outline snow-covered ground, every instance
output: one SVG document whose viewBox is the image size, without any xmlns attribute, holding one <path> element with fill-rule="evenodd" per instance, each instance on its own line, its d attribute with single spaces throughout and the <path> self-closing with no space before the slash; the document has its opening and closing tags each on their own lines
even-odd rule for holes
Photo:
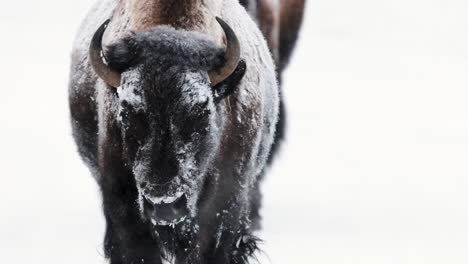
<svg viewBox="0 0 468 264">
<path fill-rule="evenodd" d="M 369 264 L 398 263 L 419 264 L 444 263 L 457 264 L 468 263 L 468 18 L 468 2 L 464 0 L 309 0 L 304 30 L 297 50 L 285 77 L 285 91 L 289 113 L 289 136 L 282 155 L 271 172 L 264 186 L 265 199 L 264 216 L 264 263 Z M 26 0 L 4 2 L 0 11 L 0 77 L 1 84 L 0 123 L 0 263 L 103 263 L 101 246 L 104 226 L 97 187 L 76 153 L 70 134 L 66 93 L 70 46 L 78 24 L 93 1 Z"/>
</svg>

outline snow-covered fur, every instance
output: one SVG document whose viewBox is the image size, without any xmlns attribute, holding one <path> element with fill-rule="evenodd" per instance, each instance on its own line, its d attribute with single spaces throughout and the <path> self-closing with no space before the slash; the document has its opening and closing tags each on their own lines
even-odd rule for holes
<svg viewBox="0 0 468 264">
<path fill-rule="evenodd" d="M 289 62 L 297 41 L 302 24 L 306 0 L 239 0 L 257 24 L 265 37 L 276 64 L 277 75 L 281 91 L 281 84 L 282 74 Z M 281 95 L 280 100 L 280 107 L 274 143 L 270 152 L 269 163 L 272 162 L 286 136 L 286 111 L 284 103 L 284 99 Z"/>
<path fill-rule="evenodd" d="M 114 30 L 106 37 L 105 49 L 109 65 L 122 72 L 121 86 L 116 89 L 110 87 L 97 77 L 88 60 L 88 50 L 92 36 L 102 22 L 111 17 L 116 17 L 115 11 L 119 1 L 104 0 L 97 3 L 84 22 L 78 34 L 73 50 L 69 92 L 73 132 L 80 154 L 100 186 L 103 198 L 103 207 L 107 225 L 104 245 L 106 257 L 113 263 L 161 263 L 162 259 L 173 260 L 177 263 L 247 263 L 256 250 L 258 240 L 253 233 L 260 225 L 258 212 L 260 203 L 259 176 L 263 173 L 272 144 L 278 117 L 279 97 L 274 64 L 266 43 L 260 31 L 236 0 L 219 1 L 212 9 L 207 4 L 199 25 L 212 25 L 208 28 L 185 27 L 199 32 L 183 30 L 179 25 L 158 25 L 136 32 L 129 31 L 131 23 L 117 25 L 114 19 Z M 223 63 L 219 29 L 212 31 L 214 16 L 219 16 L 231 26 L 238 37 L 241 45 L 241 61 L 235 73 L 213 91 L 207 72 Z M 183 221 L 172 225 L 153 224 L 144 213 L 143 196 L 170 202 L 181 193 L 188 195 L 189 215 Z"/>
</svg>

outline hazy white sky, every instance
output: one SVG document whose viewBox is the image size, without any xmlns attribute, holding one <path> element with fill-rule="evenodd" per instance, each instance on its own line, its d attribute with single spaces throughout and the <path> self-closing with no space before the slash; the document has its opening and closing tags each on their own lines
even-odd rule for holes
<svg viewBox="0 0 468 264">
<path fill-rule="evenodd" d="M 264 248 L 269 257 L 265 263 L 364 264 L 423 264 L 438 263 L 463 264 L 468 262 L 468 23 L 468 2 L 464 0 L 354 0 L 309 0 L 304 28 L 298 48 L 285 77 L 285 87 L 289 116 L 289 136 L 282 155 L 268 177 L 264 187 L 265 200 L 263 237 L 266 241 Z M 69 55 L 73 36 L 81 19 L 93 1 L 29 1 L 6 2 L 0 10 L 1 52 L 0 69 L 2 102 L 0 106 L 0 158 L 2 181 L 0 185 L 0 263 L 103 263 L 101 248 L 104 224 L 101 214 L 97 187 L 75 152 L 68 123 L 67 90 Z"/>
</svg>

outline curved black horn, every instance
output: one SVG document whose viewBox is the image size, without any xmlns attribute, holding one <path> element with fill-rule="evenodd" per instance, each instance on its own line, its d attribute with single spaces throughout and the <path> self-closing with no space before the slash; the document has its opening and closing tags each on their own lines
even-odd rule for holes
<svg viewBox="0 0 468 264">
<path fill-rule="evenodd" d="M 221 67 L 216 69 L 211 70 L 208 74 L 211 82 L 211 86 L 214 86 L 223 81 L 233 73 L 237 67 L 240 60 L 240 44 L 238 39 L 235 33 L 229 25 L 220 18 L 216 16 L 216 19 L 223 29 L 226 37 L 226 48 L 224 56 L 225 60 L 225 64 Z"/>
<path fill-rule="evenodd" d="M 89 56 L 90 62 L 94 70 L 99 77 L 105 82 L 109 85 L 116 88 L 120 86 L 121 77 L 120 73 L 110 68 L 107 63 L 105 55 L 102 49 L 102 41 L 103 35 L 110 21 L 110 18 L 103 23 L 95 33 L 91 41 L 89 52 Z"/>
</svg>

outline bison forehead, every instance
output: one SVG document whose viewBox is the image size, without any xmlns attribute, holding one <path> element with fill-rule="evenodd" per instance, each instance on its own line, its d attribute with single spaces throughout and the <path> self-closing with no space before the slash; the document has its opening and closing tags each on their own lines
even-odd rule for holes
<svg viewBox="0 0 468 264">
<path fill-rule="evenodd" d="M 120 103 L 124 103 L 132 106 L 135 111 L 139 111 L 146 112 L 152 103 L 147 103 L 152 101 L 158 105 L 164 103 L 173 105 L 172 109 L 176 110 L 178 106 L 189 111 L 193 108 L 202 106 L 212 111 L 214 110 L 212 92 L 207 79 L 207 74 L 193 71 L 181 71 L 176 74 L 167 74 L 164 79 L 158 76 L 154 78 L 160 82 L 153 85 L 145 85 L 141 80 L 141 70 L 137 69 L 123 73 L 122 85 L 116 89 Z M 168 71 L 174 71 L 178 69 L 173 68 Z M 148 89 L 154 91 L 149 93 Z M 172 80 L 162 80 L 168 78 Z"/>
<path fill-rule="evenodd" d="M 158 65 L 165 64 L 171 65 L 186 66 L 193 69 L 207 70 L 211 69 L 215 65 L 221 65 L 223 58 L 224 48 L 217 46 L 209 36 L 201 33 L 181 30 L 177 30 L 168 26 L 163 25 L 154 27 L 146 31 L 133 33 L 116 44 L 112 50 L 126 50 L 128 56 L 139 56 L 139 62 L 150 65 Z"/>
</svg>

